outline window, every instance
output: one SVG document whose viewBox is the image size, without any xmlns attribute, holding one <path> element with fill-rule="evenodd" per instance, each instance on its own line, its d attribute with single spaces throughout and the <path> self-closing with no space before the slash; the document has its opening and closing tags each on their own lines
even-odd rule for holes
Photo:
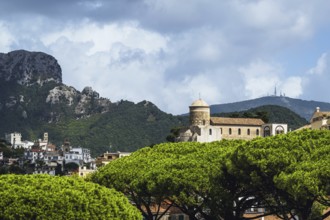
<svg viewBox="0 0 330 220">
<path fill-rule="evenodd" d="M 220 128 L 220 134 L 222 134 L 222 128 Z"/>
<path fill-rule="evenodd" d="M 233 134 L 232 133 L 232 129 L 230 127 L 229 129 L 229 135 Z"/>
<path fill-rule="evenodd" d="M 238 131 L 238 135 L 241 135 L 241 129 L 239 127 Z"/>
<path fill-rule="evenodd" d="M 250 135 L 250 129 L 247 129 L 247 135 Z"/>
<path fill-rule="evenodd" d="M 275 130 L 276 130 L 276 134 L 283 134 L 284 132 L 284 128 L 283 127 L 279 125 L 280 126 L 277 126 Z"/>
<path fill-rule="evenodd" d="M 212 129 L 209 129 L 209 135 L 212 135 Z"/>
<path fill-rule="evenodd" d="M 264 127 L 264 137 L 270 136 L 271 135 L 270 131 L 270 127 L 269 126 L 265 126 L 267 127 Z"/>
<path fill-rule="evenodd" d="M 259 129 L 256 129 L 256 136 L 259 136 Z"/>
</svg>

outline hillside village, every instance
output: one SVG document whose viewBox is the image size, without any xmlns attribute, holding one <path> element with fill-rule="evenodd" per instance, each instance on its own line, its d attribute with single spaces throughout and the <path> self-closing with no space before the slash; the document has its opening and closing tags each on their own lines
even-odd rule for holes
<svg viewBox="0 0 330 220">
<path fill-rule="evenodd" d="M 102 166 L 114 159 L 129 155 L 131 153 L 119 152 L 112 153 L 106 152 L 95 159 L 91 157 L 90 149 L 79 147 L 73 147 L 68 140 L 65 140 L 60 147 L 56 146 L 49 141 L 48 132 L 43 133 L 43 138 L 35 141 L 22 140 L 22 135 L 18 131 L 13 133 L 6 134 L 4 139 L 1 139 L 1 144 L 5 146 L 13 152 L 17 152 L 15 154 L 11 154 L 7 157 L 5 152 L 0 151 L 0 168 L 2 168 L 1 173 L 14 173 L 37 174 L 62 175 L 70 175 L 76 173 L 83 178 L 89 173 L 95 171 L 97 167 Z"/>
</svg>

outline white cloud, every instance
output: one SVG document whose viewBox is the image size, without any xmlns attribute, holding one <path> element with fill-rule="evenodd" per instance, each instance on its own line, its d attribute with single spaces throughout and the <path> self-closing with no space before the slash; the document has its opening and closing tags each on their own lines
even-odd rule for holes
<svg viewBox="0 0 330 220">
<path fill-rule="evenodd" d="M 243 74 L 245 81 L 245 92 L 248 98 L 257 98 L 266 95 L 273 94 L 274 89 L 280 81 L 280 75 L 282 74 L 282 70 L 280 66 L 275 64 L 271 64 L 261 60 L 256 61 L 251 63 L 246 67 L 242 67 L 238 70 Z"/>
<path fill-rule="evenodd" d="M 329 60 L 329 58 L 327 53 L 323 53 L 319 59 L 318 58 L 316 66 L 312 68 L 309 70 L 308 71 L 309 74 L 314 75 L 320 75 L 324 74 L 327 69 L 328 65 L 327 67 Z"/>
<path fill-rule="evenodd" d="M 111 49 L 113 44 L 119 43 L 123 44 L 128 47 L 133 48 L 138 48 L 148 53 L 156 52 L 162 49 L 166 49 L 167 39 L 166 37 L 160 35 L 160 34 L 142 29 L 138 26 L 136 22 L 129 22 L 121 25 L 113 24 L 99 25 L 86 20 L 79 24 L 75 24 L 74 27 L 70 25 L 63 30 L 44 35 L 42 39 L 45 45 L 49 45 L 55 42 L 61 37 L 65 37 L 73 42 L 92 42 L 93 46 L 87 51 L 89 55 L 97 52 L 104 51 Z"/>
<path fill-rule="evenodd" d="M 303 97 L 307 94 L 312 94 L 313 87 L 317 87 L 318 92 L 327 91 L 324 86 L 329 80 L 329 59 L 327 53 L 322 54 L 314 68 L 302 73 L 289 72 L 289 69 L 304 69 L 307 64 L 282 57 L 283 51 L 293 51 L 297 48 L 306 47 L 307 42 L 317 48 L 328 51 L 330 46 L 325 43 L 321 45 L 314 41 L 315 34 L 319 34 L 330 24 L 327 16 L 330 3 L 324 0 L 307 1 L 293 0 L 256 0 L 206 1 L 193 0 L 188 4 L 182 1 L 146 0 L 142 1 L 123 1 L 116 3 L 109 1 L 97 1 L 77 6 L 75 1 L 69 5 L 78 9 L 72 14 L 68 13 L 68 8 L 64 9 L 60 18 L 58 12 L 67 2 L 52 3 L 52 10 L 48 9 L 44 12 L 42 6 L 26 13 L 18 14 L 27 9 L 19 8 L 13 19 L 8 19 L 4 14 L 0 14 L 0 44 L 1 52 L 6 52 L 12 49 L 23 49 L 47 52 L 54 56 L 62 67 L 63 73 L 63 82 L 80 90 L 87 86 L 91 86 L 103 96 L 115 101 L 122 99 L 138 102 L 145 99 L 153 102 L 164 111 L 175 113 L 185 113 L 193 100 L 197 99 L 199 93 L 210 104 L 231 102 L 273 94 L 275 85 L 278 91 L 293 97 Z M 311 51 L 303 50 L 298 52 L 304 57 L 311 56 Z"/>
<path fill-rule="evenodd" d="M 311 99 L 320 101 L 324 101 L 329 102 L 328 94 L 330 78 L 330 60 L 327 54 L 329 53 L 322 53 L 318 59 L 317 60 L 315 66 L 309 69 L 306 73 L 304 77 L 302 82 L 303 86 L 303 96 L 307 98 L 307 99 Z"/>
<path fill-rule="evenodd" d="M 302 78 L 298 76 L 286 77 L 285 72 L 281 65 L 267 62 L 261 60 L 257 60 L 246 67 L 242 67 L 238 70 L 243 74 L 245 81 L 245 91 L 248 98 L 256 98 L 267 95 L 274 95 L 276 87 L 277 95 L 284 94 L 290 97 L 295 98 L 299 97 L 302 93 Z"/>
<path fill-rule="evenodd" d="M 302 79 L 303 78 L 295 76 L 297 77 L 290 77 L 288 78 L 281 84 L 280 89 L 280 93 L 292 98 L 297 98 L 303 94 L 302 81 Z"/>
<path fill-rule="evenodd" d="M 4 23 L 0 21 L 0 52 L 9 52 L 11 47 L 11 44 L 13 44 L 15 40 L 14 35 L 13 37 L 8 29 L 8 28 Z"/>
</svg>

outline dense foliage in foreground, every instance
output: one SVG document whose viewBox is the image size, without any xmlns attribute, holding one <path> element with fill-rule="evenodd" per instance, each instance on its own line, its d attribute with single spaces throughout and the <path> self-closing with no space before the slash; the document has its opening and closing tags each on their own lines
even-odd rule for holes
<svg viewBox="0 0 330 220">
<path fill-rule="evenodd" d="M 129 219 L 141 219 L 141 214 L 136 208 L 132 206 L 124 196 L 114 190 L 103 187 L 96 184 L 86 182 L 80 179 L 69 177 L 54 177 L 47 175 L 0 175 L 0 219 L 62 219 Z"/>
<path fill-rule="evenodd" d="M 92 176 L 91 180 L 105 186 L 116 189 L 126 194 L 142 213 L 146 219 L 160 219 L 164 213 L 155 211 L 152 207 L 165 206 L 167 209 L 174 206 L 179 208 L 193 219 L 198 219 L 197 216 L 207 219 L 243 219 L 245 211 L 255 206 L 266 208 L 266 215 L 276 215 L 283 219 L 291 219 L 296 216 L 303 220 L 312 219 L 321 219 L 330 215 L 330 211 L 322 215 L 322 211 L 330 205 L 330 147 L 330 131 L 311 131 L 306 130 L 267 138 L 258 138 L 251 141 L 230 141 L 226 140 L 210 143 L 167 143 L 141 149 L 130 156 L 112 162 L 102 168 Z"/>
</svg>

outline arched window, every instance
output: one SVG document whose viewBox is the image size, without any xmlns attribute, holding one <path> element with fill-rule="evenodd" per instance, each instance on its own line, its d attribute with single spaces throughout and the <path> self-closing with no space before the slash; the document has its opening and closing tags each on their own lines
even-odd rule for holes
<svg viewBox="0 0 330 220">
<path fill-rule="evenodd" d="M 212 129 L 209 129 L 209 135 L 212 135 Z"/>
<path fill-rule="evenodd" d="M 250 129 L 247 129 L 247 135 L 250 135 Z"/>
<path fill-rule="evenodd" d="M 259 129 L 256 129 L 256 136 L 259 136 Z"/>
<path fill-rule="evenodd" d="M 232 133 L 232 129 L 230 127 L 229 129 L 229 135 L 233 134 Z"/>
<path fill-rule="evenodd" d="M 241 129 L 239 127 L 238 131 L 238 135 L 241 135 Z"/>
<path fill-rule="evenodd" d="M 284 128 L 283 127 L 279 125 L 279 127 L 278 125 L 275 129 L 276 134 L 283 134 L 284 132 Z"/>
<path fill-rule="evenodd" d="M 264 137 L 270 136 L 271 135 L 270 131 L 270 127 L 269 126 L 265 126 L 263 131 L 264 133 Z"/>
</svg>

